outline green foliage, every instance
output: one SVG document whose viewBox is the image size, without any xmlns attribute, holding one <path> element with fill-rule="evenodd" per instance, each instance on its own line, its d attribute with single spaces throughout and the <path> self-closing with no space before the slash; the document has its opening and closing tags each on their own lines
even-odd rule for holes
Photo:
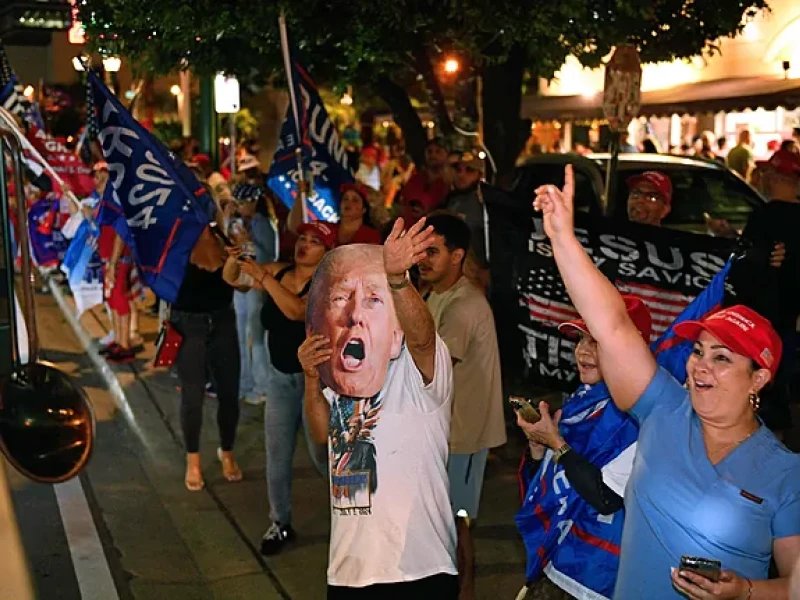
<svg viewBox="0 0 800 600">
<path fill-rule="evenodd" d="M 334 84 L 369 82 L 385 75 L 408 87 L 420 71 L 450 54 L 459 55 L 463 64 L 477 68 L 503 61 L 513 47 L 523 47 L 527 68 L 546 77 L 554 74 L 568 54 L 576 55 L 586 66 L 597 66 L 614 45 L 628 41 L 639 46 L 643 62 L 654 62 L 696 55 L 705 50 L 714 52 L 716 40 L 741 32 L 744 19 L 767 6 L 764 0 L 484 0 L 395 0 L 391 2 L 354 2 L 350 0 L 307 0 L 284 3 L 290 38 L 317 79 Z M 282 69 L 278 28 L 279 3 L 226 0 L 150 0 L 141 3 L 128 0 L 87 0 L 79 5 L 92 45 L 100 51 L 128 56 L 140 72 L 163 73 L 189 66 L 198 73 L 230 72 L 242 78 L 260 81 Z"/>
</svg>

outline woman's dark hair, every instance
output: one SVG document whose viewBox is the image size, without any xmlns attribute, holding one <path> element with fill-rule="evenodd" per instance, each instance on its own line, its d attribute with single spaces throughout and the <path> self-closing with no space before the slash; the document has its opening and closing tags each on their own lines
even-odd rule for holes
<svg viewBox="0 0 800 600">
<path fill-rule="evenodd" d="M 363 211 L 362 224 L 372 227 L 373 226 L 371 221 L 370 216 L 371 207 L 367 196 L 368 192 L 365 190 L 363 193 L 354 187 L 350 187 L 342 193 L 342 198 L 344 194 L 351 191 L 357 195 L 361 199 L 362 205 Z"/>
</svg>

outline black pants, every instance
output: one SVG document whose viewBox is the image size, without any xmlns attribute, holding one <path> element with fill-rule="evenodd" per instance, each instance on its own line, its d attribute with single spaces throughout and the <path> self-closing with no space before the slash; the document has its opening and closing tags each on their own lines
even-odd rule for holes
<svg viewBox="0 0 800 600">
<path fill-rule="evenodd" d="M 438 574 L 419 580 L 386 584 L 377 584 L 360 588 L 333 586 L 327 586 L 327 600 L 450 600 L 457 600 L 459 592 L 457 575 Z"/>
<path fill-rule="evenodd" d="M 175 328 L 184 338 L 176 361 L 181 387 L 181 423 L 187 453 L 199 452 L 203 405 L 208 374 L 218 396 L 217 422 L 222 450 L 228 451 L 233 449 L 239 416 L 239 389 L 240 359 L 235 314 L 232 306 L 212 313 L 190 313 L 172 309 L 170 321 Z"/>
</svg>

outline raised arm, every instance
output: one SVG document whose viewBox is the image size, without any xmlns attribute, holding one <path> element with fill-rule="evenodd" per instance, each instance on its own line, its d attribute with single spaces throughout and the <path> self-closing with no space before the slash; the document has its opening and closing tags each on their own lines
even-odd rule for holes
<svg viewBox="0 0 800 600">
<path fill-rule="evenodd" d="M 404 223 L 401 217 L 395 223 L 383 247 L 384 264 L 395 308 L 396 315 L 404 334 L 407 347 L 426 385 L 433 380 L 435 371 L 436 331 L 434 321 L 425 303 L 415 288 L 410 284 L 407 271 L 425 256 L 425 251 L 433 242 L 433 227 L 424 228 L 425 222 L 424 218 L 407 231 L 403 231 Z"/>
<path fill-rule="evenodd" d="M 572 165 L 565 167 L 565 185 L 562 191 L 551 185 L 542 186 L 536 190 L 534 209 L 542 211 L 545 230 L 550 239 L 557 265 L 570 299 L 586 324 L 592 336 L 597 342 L 605 380 L 616 405 L 622 410 L 630 410 L 655 375 L 656 363 L 650 352 L 647 344 L 627 314 L 624 302 L 618 291 L 596 267 L 575 236 L 573 203 L 574 191 L 574 181 Z"/>
<path fill-rule="evenodd" d="M 253 289 L 262 289 L 270 295 L 278 307 L 288 319 L 301 322 L 305 320 L 306 299 L 297 296 L 281 285 L 274 275 L 286 263 L 269 263 L 259 264 L 249 258 L 240 262 L 241 271 L 253 277 Z"/>
</svg>

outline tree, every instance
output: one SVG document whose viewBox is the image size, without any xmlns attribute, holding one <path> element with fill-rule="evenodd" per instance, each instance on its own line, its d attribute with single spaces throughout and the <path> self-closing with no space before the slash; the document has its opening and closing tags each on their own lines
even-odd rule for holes
<svg viewBox="0 0 800 600">
<path fill-rule="evenodd" d="M 100 51 L 128 56 L 145 71 L 162 73 L 188 66 L 202 75 L 224 70 L 256 84 L 283 70 L 277 22 L 280 9 L 286 14 L 291 42 L 318 83 L 342 87 L 348 84 L 366 87 L 386 101 L 404 132 L 409 150 L 419 161 L 426 134 L 410 99 L 417 94 L 426 99 L 444 133 L 454 130 L 444 93 L 455 84 L 444 77 L 441 68 L 445 57 L 456 56 L 463 66 L 457 77 L 466 85 L 482 78 L 485 141 L 501 172 L 511 168 L 530 130 L 519 118 L 524 78 L 552 77 L 569 54 L 577 57 L 583 65 L 596 68 L 617 44 L 633 43 L 640 49 L 642 62 L 658 62 L 718 51 L 717 40 L 739 34 L 747 21 L 768 6 L 764 0 L 613 0 L 400 0 L 385 3 L 320 0 L 287 3 L 237 2 L 233 0 L 194 0 L 190 3 L 162 0 L 134 3 L 124 0 L 85 0 L 79 7 L 92 44 Z"/>
</svg>

